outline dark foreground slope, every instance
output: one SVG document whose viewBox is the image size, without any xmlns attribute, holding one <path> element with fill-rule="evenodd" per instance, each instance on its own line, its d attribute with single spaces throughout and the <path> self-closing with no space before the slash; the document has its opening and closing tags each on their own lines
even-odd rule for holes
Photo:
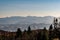
<svg viewBox="0 0 60 40">
<path fill-rule="evenodd" d="M 0 40 L 37 40 L 38 34 L 39 33 L 43 31 L 43 29 L 36 29 L 38 30 L 33 30 L 30 32 L 26 31 L 22 32 L 21 36 L 20 33 L 18 37 L 17 35 L 17 32 L 11 32 L 0 30 Z M 46 31 L 47 31 L 47 30 L 46 29 Z"/>
<path fill-rule="evenodd" d="M 60 32 L 55 29 L 53 30 L 48 30 L 50 31 L 46 30 L 46 28 L 43 29 L 31 30 L 26 31 L 25 29 L 23 32 L 18 29 L 16 32 L 11 32 L 0 30 L 0 40 L 57 40 L 58 39 L 59 40 L 60 38 Z"/>
</svg>

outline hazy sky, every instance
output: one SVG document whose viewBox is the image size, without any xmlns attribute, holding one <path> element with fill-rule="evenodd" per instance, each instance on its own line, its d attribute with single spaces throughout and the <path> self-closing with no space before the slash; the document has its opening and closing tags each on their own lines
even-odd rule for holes
<svg viewBox="0 0 60 40">
<path fill-rule="evenodd" d="M 60 0 L 0 0 L 0 17 L 14 16 L 56 16 L 56 17 L 60 16 Z"/>
</svg>

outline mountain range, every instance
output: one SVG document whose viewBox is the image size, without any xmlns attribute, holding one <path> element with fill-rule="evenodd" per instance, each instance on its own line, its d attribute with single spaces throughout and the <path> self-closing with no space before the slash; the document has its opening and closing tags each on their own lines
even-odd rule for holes
<svg viewBox="0 0 60 40">
<path fill-rule="evenodd" d="M 49 27 L 53 22 L 54 17 L 52 16 L 39 17 L 33 16 L 22 17 L 20 16 L 14 16 L 10 17 L 0 18 L 0 30 L 11 31 L 16 31 L 18 29 L 16 28 L 21 28 L 22 31 L 26 29 L 27 31 L 28 26 L 30 26 L 32 30 L 44 28 L 44 27 L 49 28 Z"/>
<path fill-rule="evenodd" d="M 55 17 L 51 16 L 48 16 L 42 17 L 30 16 L 25 17 L 17 16 L 14 16 L 10 17 L 0 18 L 0 24 L 27 24 L 40 23 L 51 24 L 53 22 L 53 18 Z"/>
</svg>

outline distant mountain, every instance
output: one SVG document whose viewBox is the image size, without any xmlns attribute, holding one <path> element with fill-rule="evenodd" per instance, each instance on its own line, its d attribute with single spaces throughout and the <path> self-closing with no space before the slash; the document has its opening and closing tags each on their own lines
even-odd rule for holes
<svg viewBox="0 0 60 40">
<path fill-rule="evenodd" d="M 53 22 L 54 17 L 52 16 L 39 17 L 31 16 L 24 17 L 18 16 L 14 16 L 12 17 L 0 18 L 0 30 L 11 31 L 16 31 L 18 29 L 16 28 L 21 28 L 22 31 L 28 28 L 29 24 L 32 30 L 39 29 L 46 27 L 48 30 L 49 27 Z"/>
<path fill-rule="evenodd" d="M 49 16 L 41 17 L 29 16 L 25 17 L 17 16 L 12 16 L 12 17 L 0 18 L 0 24 L 27 24 L 40 23 L 51 24 L 53 21 L 54 16 L 53 18 L 53 16 Z"/>
</svg>

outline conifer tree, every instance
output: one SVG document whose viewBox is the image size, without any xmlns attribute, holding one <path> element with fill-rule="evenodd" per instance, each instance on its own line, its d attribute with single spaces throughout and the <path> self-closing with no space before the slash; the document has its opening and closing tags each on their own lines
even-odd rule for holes
<svg viewBox="0 0 60 40">
<path fill-rule="evenodd" d="M 17 37 L 21 37 L 22 33 L 21 29 L 19 28 L 18 27 L 16 34 Z"/>
<path fill-rule="evenodd" d="M 49 28 L 49 31 L 52 31 L 53 29 L 52 23 Z"/>
<path fill-rule="evenodd" d="M 27 32 L 29 35 L 31 33 L 31 29 L 29 25 Z"/>
<path fill-rule="evenodd" d="M 48 40 L 49 38 L 48 37 L 48 33 L 46 27 L 44 27 L 43 32 L 43 36 L 42 37 L 43 39 L 41 40 Z"/>
</svg>

